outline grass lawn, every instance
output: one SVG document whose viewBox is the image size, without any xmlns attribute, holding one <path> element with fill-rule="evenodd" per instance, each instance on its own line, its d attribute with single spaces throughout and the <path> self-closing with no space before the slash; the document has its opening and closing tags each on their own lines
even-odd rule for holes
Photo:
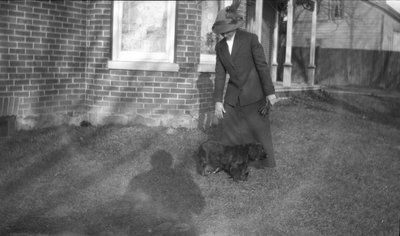
<svg viewBox="0 0 400 236">
<path fill-rule="evenodd" d="M 208 177 L 198 176 L 195 166 L 195 155 L 198 145 L 216 133 L 216 129 L 202 130 L 175 129 L 159 127 L 127 126 L 80 127 L 64 126 L 31 131 L 21 131 L 12 137 L 0 139 L 0 235 L 113 235 L 304 235 L 399 235 L 400 203 L 400 103 L 399 99 L 370 96 L 312 94 L 298 96 L 282 101 L 275 106 L 270 116 L 277 162 L 277 168 L 263 170 L 251 169 L 248 181 L 236 183 L 221 172 Z"/>
</svg>

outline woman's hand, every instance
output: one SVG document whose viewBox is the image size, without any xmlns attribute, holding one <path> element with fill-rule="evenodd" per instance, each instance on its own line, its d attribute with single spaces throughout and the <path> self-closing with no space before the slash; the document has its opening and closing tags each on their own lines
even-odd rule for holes
<svg viewBox="0 0 400 236">
<path fill-rule="evenodd" d="M 275 95 L 276 94 L 270 94 L 272 95 L 268 95 L 266 98 L 267 103 L 269 101 L 270 102 L 272 106 L 278 101 Z"/>
<path fill-rule="evenodd" d="M 215 107 L 215 116 L 219 119 L 223 119 L 223 115 L 226 111 L 225 110 L 222 102 L 216 102 Z"/>
</svg>

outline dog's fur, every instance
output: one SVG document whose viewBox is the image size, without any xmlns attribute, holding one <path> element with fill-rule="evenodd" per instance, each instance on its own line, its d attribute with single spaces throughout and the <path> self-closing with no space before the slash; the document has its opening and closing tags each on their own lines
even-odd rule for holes
<svg viewBox="0 0 400 236">
<path fill-rule="evenodd" d="M 265 162 L 267 158 L 267 155 L 262 145 L 260 144 L 247 144 L 246 147 L 248 148 L 249 166 L 251 166 L 257 169 L 262 169 L 266 167 L 266 163 Z"/>
<path fill-rule="evenodd" d="M 250 162 L 258 162 L 266 158 L 266 155 L 261 145 L 257 144 L 252 144 L 233 146 L 225 146 L 220 143 L 216 141 L 209 140 L 200 145 L 198 152 L 198 172 L 203 175 L 207 175 L 218 172 L 222 170 L 229 174 L 233 179 L 235 181 L 244 180 L 242 181 L 246 181 L 249 173 L 248 168 Z M 257 164 L 255 167 L 257 168 Z"/>
</svg>

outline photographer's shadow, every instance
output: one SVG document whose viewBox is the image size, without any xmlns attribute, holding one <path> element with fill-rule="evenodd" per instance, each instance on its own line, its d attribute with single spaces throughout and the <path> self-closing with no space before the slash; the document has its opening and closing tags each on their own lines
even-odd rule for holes
<svg viewBox="0 0 400 236">
<path fill-rule="evenodd" d="M 192 179 L 192 176 L 183 169 L 178 167 L 172 168 L 173 160 L 171 154 L 163 150 L 157 150 L 151 157 L 150 162 L 153 168 L 149 171 L 138 175 L 131 180 L 124 197 L 125 201 L 132 202 L 133 211 L 136 215 L 141 216 L 141 227 L 135 227 L 130 229 L 131 235 L 137 235 L 145 233 L 148 235 L 172 235 L 176 236 L 183 235 L 197 235 L 196 228 L 193 224 L 192 219 L 193 214 L 200 214 L 205 205 L 205 201 L 198 186 Z"/>
</svg>

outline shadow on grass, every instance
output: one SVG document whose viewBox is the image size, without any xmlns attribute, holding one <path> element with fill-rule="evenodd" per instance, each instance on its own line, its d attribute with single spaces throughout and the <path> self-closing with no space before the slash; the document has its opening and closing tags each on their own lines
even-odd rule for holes
<svg viewBox="0 0 400 236">
<path fill-rule="evenodd" d="M 68 139 L 68 143 L 65 144 L 47 154 L 42 157 L 41 153 L 26 153 L 25 156 L 17 158 L 22 160 L 28 156 L 37 154 L 40 159 L 35 161 L 34 163 L 26 167 L 23 171 L 14 173 L 12 179 L 0 186 L 0 198 L 3 199 L 11 196 L 25 187 L 30 185 L 42 175 L 53 168 L 57 165 L 64 165 L 70 161 L 76 153 L 85 149 L 92 140 L 106 134 L 104 133 L 108 127 L 102 127 L 100 132 L 97 128 L 94 132 L 84 134 L 82 139 L 82 134 L 74 134 Z M 103 168 L 87 176 L 80 178 L 74 178 L 77 176 L 71 176 L 70 182 L 69 184 L 74 186 L 75 189 L 83 189 L 106 178 L 109 173 L 113 171 L 115 167 L 123 165 L 128 160 L 132 159 L 132 155 L 128 155 L 117 158 L 114 158 L 103 164 Z M 146 150 L 151 145 L 151 141 L 159 134 L 155 133 L 154 135 L 143 139 L 140 146 L 138 146 L 137 152 L 133 154 L 133 158 L 141 153 L 139 152 Z M 16 161 L 14 160 L 9 160 L 4 162 L 0 159 L 2 168 L 10 165 L 10 161 Z M 73 194 L 64 189 L 59 194 L 63 196 Z M 79 136 L 81 136 L 82 140 L 90 140 L 83 142 L 79 142 Z"/>
<path fill-rule="evenodd" d="M 95 204 L 89 210 L 76 213 L 67 212 L 64 217 L 51 217 L 45 215 L 63 203 L 68 202 L 67 197 L 75 193 L 70 190 L 62 191 L 49 200 L 45 207 L 27 213 L 21 212 L 21 216 L 13 223 L 0 230 L 0 235 L 8 235 L 12 233 L 42 233 L 56 235 L 112 235 L 161 235 L 191 236 L 198 234 L 192 222 L 192 214 L 200 214 L 205 205 L 205 201 L 198 186 L 193 181 L 191 175 L 181 168 L 172 168 L 173 159 L 170 153 L 159 149 L 150 158 L 152 169 L 132 178 L 124 195 L 103 204 Z M 96 182 L 103 176 L 110 176 L 109 170 L 102 169 L 100 177 L 100 172 L 77 182 L 76 191 L 89 187 L 90 183 Z"/>
</svg>

